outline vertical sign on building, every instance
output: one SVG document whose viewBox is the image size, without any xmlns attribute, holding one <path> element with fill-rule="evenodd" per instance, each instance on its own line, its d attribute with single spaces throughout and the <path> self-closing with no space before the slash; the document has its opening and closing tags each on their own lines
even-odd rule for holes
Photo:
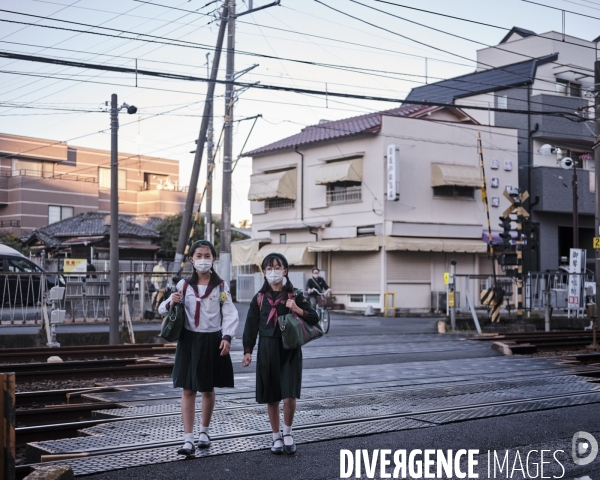
<svg viewBox="0 0 600 480">
<path fill-rule="evenodd" d="M 585 251 L 581 249 L 570 249 L 569 265 L 568 292 L 568 310 L 577 310 L 580 308 L 581 300 L 582 273 L 584 272 L 586 261 Z"/>
<path fill-rule="evenodd" d="M 400 150 L 398 145 L 389 145 L 387 148 L 387 164 L 386 172 L 387 194 L 387 201 L 398 201 L 400 197 L 399 180 L 400 180 L 399 165 L 399 154 Z"/>
</svg>

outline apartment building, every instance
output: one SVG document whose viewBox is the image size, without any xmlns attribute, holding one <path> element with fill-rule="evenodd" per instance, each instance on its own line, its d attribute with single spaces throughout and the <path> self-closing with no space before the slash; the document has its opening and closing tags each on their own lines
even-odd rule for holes
<svg viewBox="0 0 600 480">
<path fill-rule="evenodd" d="M 539 249 L 524 254 L 524 269 L 534 271 L 554 270 L 558 268 L 562 257 L 567 257 L 573 244 L 573 193 L 572 186 L 573 170 L 563 170 L 559 164 L 561 157 L 569 157 L 578 162 L 579 247 L 588 249 L 588 260 L 593 261 L 592 240 L 594 236 L 595 189 L 593 156 L 594 130 L 592 111 L 593 97 L 588 93 L 594 82 L 594 64 L 600 37 L 590 41 L 553 31 L 541 34 L 515 27 L 497 45 L 477 51 L 477 69 L 474 73 L 415 88 L 407 95 L 407 101 L 422 100 L 497 108 L 507 112 L 465 110 L 482 124 L 515 128 L 518 132 L 518 157 L 519 187 L 530 192 L 530 199 L 526 205 L 538 227 Z M 543 156 L 539 148 L 549 143 L 559 155 Z M 510 112 L 511 110 L 530 111 L 527 115 Z"/>
<path fill-rule="evenodd" d="M 517 161 L 517 129 L 481 127 L 475 119 L 458 108 L 406 105 L 391 110 L 310 126 L 297 134 L 244 154 L 252 157 L 252 178 L 248 197 L 251 202 L 253 239 L 232 243 L 232 264 L 239 266 L 258 263 L 271 251 L 281 252 L 288 258 L 292 271 L 308 274 L 315 264 L 323 270 L 338 302 L 349 308 L 382 307 L 385 292 L 395 292 L 399 310 L 429 311 L 433 292 L 445 291 L 444 275 L 453 259 L 458 262 L 457 273 L 471 274 L 492 272 L 487 253 L 487 225 L 485 208 L 478 190 L 483 184 L 476 139 L 481 133 L 492 209 L 498 216 L 509 204 L 502 191 L 518 184 Z"/>
<path fill-rule="evenodd" d="M 110 152 L 106 151 L 69 145 L 63 142 L 4 134 L 0 134 L 0 230 L 21 236 L 28 234 L 34 230 L 85 212 L 109 213 L 110 208 Z M 124 153 L 119 153 L 119 210 L 122 215 L 140 215 L 160 218 L 183 211 L 187 189 L 179 185 L 179 161 Z"/>
</svg>

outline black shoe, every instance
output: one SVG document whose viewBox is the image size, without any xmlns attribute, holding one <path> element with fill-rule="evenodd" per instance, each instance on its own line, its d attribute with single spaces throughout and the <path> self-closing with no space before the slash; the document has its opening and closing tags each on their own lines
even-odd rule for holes
<svg viewBox="0 0 600 480">
<path fill-rule="evenodd" d="M 197 443 L 198 448 L 203 449 L 201 448 L 206 448 L 210 447 L 211 444 L 211 440 L 208 434 L 204 432 L 201 432 L 200 435 L 207 435 L 205 436 L 209 439 L 207 440 L 201 440 L 199 439 Z"/>
<path fill-rule="evenodd" d="M 295 454 L 296 452 L 296 446 L 295 442 L 290 445 L 286 445 L 284 441 L 284 443 L 283 450 L 288 454 Z M 293 436 L 290 434 L 285 434 L 287 435 L 283 435 L 283 438 L 287 437 L 291 437 L 293 440 Z"/>
<path fill-rule="evenodd" d="M 178 449 L 177 453 L 181 455 L 190 456 L 194 455 L 195 449 L 195 448 L 192 442 L 188 441 L 186 441 L 182 447 Z"/>
<path fill-rule="evenodd" d="M 271 452 L 278 455 L 282 454 L 284 450 L 282 437 L 277 440 L 273 441 L 273 444 L 271 448 Z M 275 446 L 276 442 L 278 442 L 279 440 L 282 444 L 282 446 L 278 447 Z"/>
</svg>

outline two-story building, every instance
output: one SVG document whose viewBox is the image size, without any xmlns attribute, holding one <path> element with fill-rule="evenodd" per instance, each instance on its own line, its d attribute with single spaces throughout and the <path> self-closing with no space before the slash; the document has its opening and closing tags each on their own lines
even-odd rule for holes
<svg viewBox="0 0 600 480">
<path fill-rule="evenodd" d="M 28 234 L 36 229 L 85 212 L 108 213 L 110 209 L 110 151 L 72 146 L 63 142 L 4 134 L 0 134 L 0 230 L 20 236 Z M 162 218 L 182 211 L 185 203 L 186 189 L 179 186 L 179 162 L 175 160 L 130 154 L 119 152 L 119 210 L 121 214 Z"/>
<path fill-rule="evenodd" d="M 476 140 L 481 133 L 492 214 L 497 216 L 509 205 L 502 190 L 518 185 L 517 130 L 482 126 L 459 108 L 406 106 L 389 110 L 310 126 L 295 135 L 246 153 L 252 157 L 252 177 L 248 197 L 251 202 L 253 239 L 231 244 L 233 265 L 254 265 L 272 251 L 282 252 L 290 262 L 292 271 L 309 273 L 314 264 L 323 270 L 338 302 L 349 308 L 382 307 L 385 292 L 395 292 L 399 309 L 430 310 L 432 292 L 445 291 L 444 276 L 453 258 L 458 262 L 457 273 L 491 273 L 491 265 L 484 240 L 488 238 L 485 208 L 478 190 L 482 185 L 482 173 Z M 394 184 L 398 194 L 388 199 L 388 154 L 395 159 Z"/>
<path fill-rule="evenodd" d="M 548 144 L 560 151 L 562 156 L 569 157 L 578 162 L 579 218 L 579 247 L 588 249 L 588 260 L 593 259 L 592 239 L 594 235 L 595 191 L 593 154 L 594 126 L 587 108 L 593 104 L 593 96 L 587 93 L 594 83 L 594 66 L 600 37 L 590 41 L 553 31 L 541 34 L 515 27 L 497 45 L 477 51 L 477 72 L 415 88 L 407 96 L 407 102 L 423 100 L 493 108 L 507 111 L 465 110 L 482 124 L 513 128 L 517 129 L 519 138 L 518 151 L 519 188 L 530 192 L 530 199 L 526 206 L 538 228 L 539 248 L 532 253 L 526 250 L 524 265 L 525 270 L 540 271 L 558 268 L 561 257 L 567 257 L 573 244 L 573 193 L 571 185 L 574 171 L 562 169 L 557 162 L 561 157 L 540 155 L 541 145 Z M 510 110 L 529 111 L 527 115 L 511 112 Z"/>
</svg>

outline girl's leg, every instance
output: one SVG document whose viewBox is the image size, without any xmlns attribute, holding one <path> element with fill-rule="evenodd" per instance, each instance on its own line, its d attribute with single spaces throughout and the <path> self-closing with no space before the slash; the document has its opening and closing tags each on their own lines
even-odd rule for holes
<svg viewBox="0 0 600 480">
<path fill-rule="evenodd" d="M 202 427 L 209 427 L 212 415 L 214 409 L 216 396 L 214 391 L 212 392 L 202 392 Z"/>
<path fill-rule="evenodd" d="M 282 437 L 280 431 L 280 421 L 279 402 L 268 403 L 268 414 L 270 423 L 272 428 L 273 444 L 271 451 L 276 454 L 280 454 L 283 453 L 283 444 Z"/>
<path fill-rule="evenodd" d="M 279 402 L 268 403 L 268 414 L 273 433 L 279 433 L 280 429 L 280 419 Z"/>
<path fill-rule="evenodd" d="M 284 399 L 284 409 L 283 407 L 284 415 L 284 425 L 291 427 L 293 423 L 294 416 L 296 408 L 296 399 L 291 397 Z"/>
<path fill-rule="evenodd" d="M 202 392 L 202 423 L 199 436 L 198 447 L 202 448 L 206 448 L 210 446 L 209 428 L 211 419 L 215 404 L 215 392 L 214 391 L 210 392 Z"/>
<path fill-rule="evenodd" d="M 296 399 L 291 397 L 284 399 L 284 419 L 283 438 L 284 444 L 286 448 L 294 445 L 293 437 L 291 436 L 292 432 L 292 426 L 295 412 L 296 408 Z M 288 451 L 288 453 L 295 453 L 295 445 L 292 451 Z"/>
<path fill-rule="evenodd" d="M 193 454 L 194 450 L 194 436 L 193 431 L 195 412 L 195 405 L 196 391 L 184 389 L 182 393 L 181 408 L 184 431 L 184 444 L 178 451 L 179 454 L 188 456 Z"/>
<path fill-rule="evenodd" d="M 189 434 L 193 434 L 193 430 L 195 415 L 195 406 L 196 392 L 192 390 L 183 389 L 181 405 L 182 418 L 183 422 L 184 429 L 184 433 Z"/>
</svg>

